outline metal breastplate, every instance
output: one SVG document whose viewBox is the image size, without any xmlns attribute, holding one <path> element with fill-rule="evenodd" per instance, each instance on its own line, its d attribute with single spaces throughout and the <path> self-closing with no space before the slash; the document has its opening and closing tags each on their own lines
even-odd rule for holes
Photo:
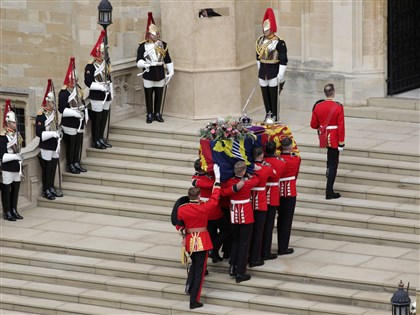
<svg viewBox="0 0 420 315">
<path fill-rule="evenodd" d="M 257 40 L 256 51 L 259 57 L 260 62 L 263 63 L 275 63 L 279 62 L 279 56 L 278 52 L 276 48 L 279 41 L 278 37 L 274 37 L 270 39 L 268 39 L 263 36 L 262 36 Z"/>
<path fill-rule="evenodd" d="M 144 59 L 148 62 L 152 63 L 153 62 L 163 62 L 164 59 L 166 54 L 166 50 L 164 49 L 163 42 L 159 40 L 153 43 L 145 43 L 145 48 Z"/>
<path fill-rule="evenodd" d="M 56 131 L 55 117 L 54 112 L 52 112 L 44 111 L 44 114 L 46 118 L 45 124 L 44 122 L 45 131 Z"/>
<path fill-rule="evenodd" d="M 93 64 L 95 68 L 95 74 L 94 72 L 95 81 L 98 82 L 103 82 L 106 80 L 104 80 L 105 62 L 100 63 L 102 64 L 97 64 L 95 61 Z"/>
</svg>

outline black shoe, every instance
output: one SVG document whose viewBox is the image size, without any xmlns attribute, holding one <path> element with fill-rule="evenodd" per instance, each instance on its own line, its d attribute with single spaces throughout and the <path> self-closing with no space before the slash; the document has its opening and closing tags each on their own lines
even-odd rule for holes
<svg viewBox="0 0 420 315">
<path fill-rule="evenodd" d="M 10 211 L 6 211 L 8 212 L 3 212 L 3 217 L 5 220 L 12 221 L 16 221 L 16 219 Z"/>
<path fill-rule="evenodd" d="M 219 256 L 218 252 L 214 251 L 210 251 L 209 254 L 209 258 L 213 259 L 212 260 L 212 263 L 216 263 L 220 261 L 223 261 L 223 258 Z"/>
<path fill-rule="evenodd" d="M 340 193 L 332 192 L 334 193 L 328 194 L 327 192 L 326 197 L 327 200 L 332 199 L 337 199 L 341 197 Z"/>
<path fill-rule="evenodd" d="M 192 309 L 199 308 L 203 306 L 203 303 L 197 302 L 192 302 L 194 303 L 190 303 L 189 308 Z"/>
<path fill-rule="evenodd" d="M 185 293 L 186 295 L 190 295 L 191 291 L 191 285 L 190 284 L 186 284 L 185 289 Z"/>
<path fill-rule="evenodd" d="M 55 196 L 51 193 L 51 191 L 47 189 L 47 190 L 44 191 L 42 195 L 44 199 L 45 198 L 49 200 L 55 200 Z"/>
<path fill-rule="evenodd" d="M 80 174 L 80 171 L 76 168 L 74 164 L 71 164 L 67 166 L 67 172 L 74 174 Z"/>
<path fill-rule="evenodd" d="M 156 121 L 160 122 L 164 122 L 164 119 L 163 119 L 161 114 L 160 113 L 156 113 L 154 116 Z"/>
<path fill-rule="evenodd" d="M 292 248 L 288 248 L 288 249 L 280 251 L 278 251 L 278 254 L 279 256 L 284 255 L 288 255 L 294 253 L 294 249 Z"/>
<path fill-rule="evenodd" d="M 98 140 L 100 141 L 99 142 L 104 146 L 106 147 L 104 148 L 110 148 L 113 146 L 104 139 L 102 138 Z"/>
<path fill-rule="evenodd" d="M 251 262 L 249 263 L 249 267 L 251 268 L 260 266 L 264 265 L 264 261 L 260 260 L 262 261 Z"/>
<path fill-rule="evenodd" d="M 229 270 L 229 275 L 232 277 L 236 277 L 237 273 L 236 272 L 236 266 L 234 265 L 230 265 Z"/>
<path fill-rule="evenodd" d="M 87 172 L 87 169 L 83 168 L 79 163 L 80 162 L 75 162 L 77 163 L 74 163 L 75 168 L 80 172 Z"/>
<path fill-rule="evenodd" d="M 268 257 L 264 257 L 264 260 L 272 260 L 277 258 L 278 256 L 277 254 L 271 253 L 270 253 Z"/>
<path fill-rule="evenodd" d="M 108 148 L 99 141 L 100 140 L 96 140 L 92 142 L 92 148 L 99 149 L 104 149 Z"/>
<path fill-rule="evenodd" d="M 14 217 L 19 220 L 22 220 L 23 218 L 17 211 L 16 209 L 12 209 L 11 212 Z"/>
<path fill-rule="evenodd" d="M 208 269 L 206 269 L 204 274 L 206 277 L 209 273 Z"/>
<path fill-rule="evenodd" d="M 251 275 L 249 274 L 237 274 L 236 277 L 236 283 L 241 283 L 239 282 L 247 281 L 251 279 Z"/>
<path fill-rule="evenodd" d="M 146 119 L 146 123 L 150 124 L 151 123 L 152 123 L 154 119 L 153 118 L 152 114 L 147 114 Z"/>
<path fill-rule="evenodd" d="M 51 187 L 49 190 L 52 195 L 56 197 L 63 197 L 63 193 L 60 191 L 55 190 L 54 187 Z"/>
</svg>

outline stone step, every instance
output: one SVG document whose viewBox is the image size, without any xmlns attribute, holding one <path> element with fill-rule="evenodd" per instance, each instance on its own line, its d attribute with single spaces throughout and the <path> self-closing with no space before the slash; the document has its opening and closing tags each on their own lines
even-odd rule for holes
<svg viewBox="0 0 420 315">
<path fill-rule="evenodd" d="M 409 219 L 405 219 L 364 214 L 356 213 L 341 212 L 326 210 L 306 208 L 296 207 L 295 212 L 294 220 L 299 222 L 324 224 L 337 226 L 352 227 L 361 229 L 385 231 L 420 235 L 420 222 Z"/>
<path fill-rule="evenodd" d="M 27 285 L 29 281 L 40 281 L 52 284 L 51 289 L 55 287 L 56 282 L 74 287 L 82 287 L 84 291 L 91 290 L 101 290 L 105 287 L 107 291 L 131 294 L 140 294 L 155 297 L 162 296 L 185 301 L 186 297 L 184 293 L 185 270 L 181 268 L 162 267 L 126 262 L 103 260 L 57 254 L 46 253 L 9 248 L 5 248 L 4 259 L 3 292 L 7 293 L 19 284 L 26 289 L 30 290 L 33 285 Z M 236 285 L 224 274 L 213 270 L 206 278 L 202 296 L 207 302 L 214 304 L 221 304 L 217 301 L 209 301 L 218 295 L 227 295 L 231 305 L 236 301 L 231 300 L 235 295 L 260 294 L 268 296 L 279 296 L 308 301 L 327 303 L 334 303 L 387 310 L 390 310 L 389 297 L 393 292 L 382 292 L 329 286 L 306 283 L 301 283 L 290 280 L 285 281 L 265 279 L 254 276 L 251 282 Z M 50 278 L 48 268 L 57 268 L 61 269 L 60 260 L 64 265 L 64 269 L 70 272 L 62 271 L 57 278 Z M 99 275 L 93 279 L 79 271 L 83 268 L 91 274 Z M 29 278 L 28 274 L 34 274 L 36 277 Z M 45 287 L 41 287 L 40 291 L 44 291 Z M 230 294 L 222 293 L 230 290 Z M 15 277 L 11 281 L 10 276 Z M 78 295 L 84 295 L 81 291 Z"/>
<path fill-rule="evenodd" d="M 377 107 L 389 108 L 396 109 L 415 110 L 419 111 L 420 109 L 420 94 L 418 99 L 413 99 L 397 97 L 393 96 L 394 97 L 376 97 L 368 98 L 367 101 L 368 106 Z"/>
<path fill-rule="evenodd" d="M 189 182 L 194 171 L 192 168 L 179 166 L 177 167 L 160 164 L 151 164 L 139 162 L 130 162 L 126 163 L 120 160 L 111 160 L 98 158 L 86 157 L 83 161 L 83 165 L 90 171 L 107 172 L 111 177 L 111 174 L 125 174 L 168 179 L 184 180 Z M 418 190 L 420 189 L 420 178 L 413 176 L 372 172 L 352 170 L 340 169 L 337 175 L 336 181 L 339 182 L 355 184 L 361 183 L 372 186 L 380 186 Z M 300 169 L 299 178 L 315 180 L 325 182 L 325 167 L 302 165 Z M 70 173 L 62 173 L 65 177 Z"/>
<path fill-rule="evenodd" d="M 419 279 L 416 275 L 418 263 L 418 236 L 399 233 L 382 231 L 378 234 L 360 229 L 307 223 L 295 222 L 292 230 L 291 246 L 295 248 L 294 255 L 282 256 L 275 260 L 267 261 L 264 266 L 247 270 L 253 275 L 265 279 L 288 280 L 357 289 L 377 290 L 378 286 L 392 289 L 400 279 L 409 279 L 413 288 L 417 287 Z M 123 218 L 110 215 L 96 214 L 83 214 L 75 211 L 38 208 L 29 210 L 22 224 L 5 222 L 2 228 L 2 242 L 3 246 L 30 250 L 81 256 L 109 260 L 116 260 L 169 267 L 180 267 L 179 256 L 181 237 L 175 236 L 176 231 L 169 223 L 137 218 Z M 227 277 L 228 262 L 211 265 Z M 347 233 L 350 240 L 363 237 L 367 239 L 364 244 L 356 243 L 344 239 Z M 395 244 L 384 246 L 375 245 L 393 237 Z M 331 240 L 334 233 L 343 237 L 338 240 Z M 406 246 L 403 241 L 414 243 L 412 247 Z M 309 236 L 304 237 L 298 234 L 306 231 Z"/>
<path fill-rule="evenodd" d="M 357 184 L 341 183 L 334 183 L 334 190 L 339 192 L 345 198 L 373 200 L 380 201 L 387 201 L 408 204 L 413 204 L 420 205 L 420 191 L 397 188 L 381 187 Z M 325 184 L 318 181 L 298 178 L 297 182 L 298 192 L 323 195 L 325 197 Z"/>
<path fill-rule="evenodd" d="M 126 161 L 127 164 L 134 162 L 163 165 L 168 165 L 174 167 L 189 167 L 193 172 L 193 163 L 198 157 L 198 152 L 194 154 L 178 153 L 164 154 L 150 150 L 119 147 L 114 147 L 106 150 L 102 150 L 87 148 L 87 156 L 93 158 Z M 377 172 L 389 174 L 397 174 L 407 176 L 420 176 L 420 168 L 419 163 L 413 162 L 397 161 L 350 156 L 343 154 L 340 157 L 340 162 L 339 169 L 343 169 L 372 172 Z M 325 154 L 309 152 L 304 152 L 302 155 L 302 165 L 322 167 L 325 167 L 326 158 Z"/>
<path fill-rule="evenodd" d="M 364 106 L 362 107 L 350 107 L 346 108 L 346 116 L 349 117 L 368 118 L 372 119 L 394 121 L 403 122 L 420 123 L 419 109 L 399 109 L 382 107 L 368 106 Z"/>
</svg>

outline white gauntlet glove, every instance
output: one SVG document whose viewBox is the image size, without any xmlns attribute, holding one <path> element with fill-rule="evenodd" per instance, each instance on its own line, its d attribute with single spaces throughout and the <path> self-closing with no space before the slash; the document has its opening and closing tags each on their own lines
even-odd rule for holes
<svg viewBox="0 0 420 315">
<path fill-rule="evenodd" d="M 2 162 L 3 163 L 5 163 L 15 160 L 21 161 L 22 159 L 20 155 L 21 154 L 14 154 L 6 153 L 3 155 Z"/>
<path fill-rule="evenodd" d="M 104 92 L 107 92 L 108 90 L 108 86 L 103 83 L 96 82 L 92 82 L 91 87 L 90 85 L 90 90 L 96 90 Z"/>
<path fill-rule="evenodd" d="M 72 108 L 65 108 L 63 112 L 63 117 L 74 117 L 80 119 L 82 117 L 80 112 L 76 109 Z"/>
<path fill-rule="evenodd" d="M 213 169 L 215 176 L 215 182 L 220 183 L 220 168 L 218 164 L 214 164 Z"/>
<path fill-rule="evenodd" d="M 278 84 L 279 84 L 285 81 L 284 77 L 286 69 L 287 69 L 287 66 L 283 65 L 280 65 L 278 75 L 277 74 Z"/>
<path fill-rule="evenodd" d="M 60 136 L 58 132 L 56 131 L 43 131 L 41 137 L 43 142 L 44 141 L 49 140 L 49 139 L 54 138 L 59 138 Z"/>
<path fill-rule="evenodd" d="M 166 85 L 170 83 L 169 82 L 173 76 L 174 74 L 174 67 L 173 63 L 170 63 L 166 64 L 166 65 L 168 72 L 168 74 L 166 76 Z"/>
<path fill-rule="evenodd" d="M 137 67 L 140 68 L 145 68 L 147 71 L 150 67 L 150 64 L 145 62 L 145 60 L 141 59 L 137 62 Z"/>
</svg>

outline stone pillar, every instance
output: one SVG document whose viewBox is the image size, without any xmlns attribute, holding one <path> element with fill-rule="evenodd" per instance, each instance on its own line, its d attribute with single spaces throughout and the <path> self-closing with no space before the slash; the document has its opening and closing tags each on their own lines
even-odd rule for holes
<svg viewBox="0 0 420 315">
<path fill-rule="evenodd" d="M 175 67 L 175 75 L 168 88 L 165 109 L 166 114 L 181 117 L 187 117 L 195 119 L 205 119 L 213 117 L 224 117 L 230 115 L 240 117 L 242 108 L 257 81 L 257 73 L 254 50 L 255 38 L 254 2 L 222 1 L 166 1 L 161 3 L 162 39 L 168 43 L 169 51 Z M 210 7 L 223 16 L 207 18 L 199 18 L 199 10 Z M 254 96 L 248 107 L 249 112 L 255 109 L 258 97 Z"/>
</svg>

